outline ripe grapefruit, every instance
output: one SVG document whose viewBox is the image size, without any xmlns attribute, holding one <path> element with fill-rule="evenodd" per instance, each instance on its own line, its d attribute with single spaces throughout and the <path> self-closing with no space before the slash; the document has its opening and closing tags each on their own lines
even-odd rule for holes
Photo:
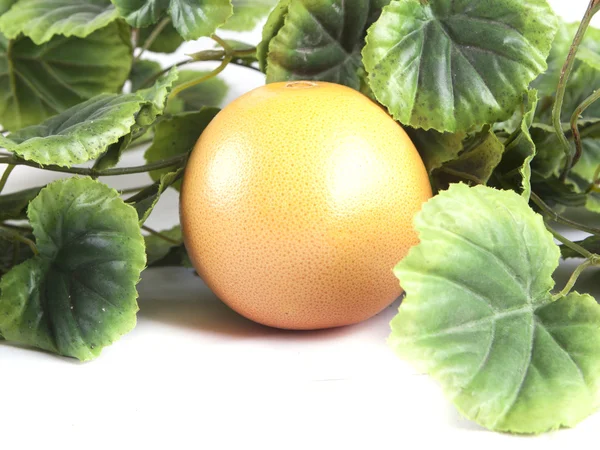
<svg viewBox="0 0 600 450">
<path fill-rule="evenodd" d="M 221 111 L 203 132 L 190 157 L 184 178 L 181 197 L 181 219 L 186 247 L 197 271 L 216 295 L 237 312 L 256 322 L 285 329 L 319 329 L 355 323 L 376 315 L 402 293 L 392 271 L 394 266 L 418 240 L 412 222 L 415 214 L 432 194 L 426 170 L 414 146 L 402 128 L 378 106 L 362 94 L 344 86 L 321 82 L 285 82 L 266 85 L 241 96 Z"/>
</svg>

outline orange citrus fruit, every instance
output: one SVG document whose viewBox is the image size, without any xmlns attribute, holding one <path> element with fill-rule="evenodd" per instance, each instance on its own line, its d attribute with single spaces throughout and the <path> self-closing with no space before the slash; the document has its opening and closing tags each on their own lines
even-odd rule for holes
<svg viewBox="0 0 600 450">
<path fill-rule="evenodd" d="M 190 157 L 184 178 L 181 197 L 181 220 L 186 247 L 196 270 L 215 294 L 234 310 L 256 322 L 285 329 L 319 329 L 356 323 L 377 314 L 402 293 L 392 269 L 419 240 L 413 226 L 413 217 L 432 194 L 429 179 L 419 154 L 403 129 L 380 107 L 362 94 L 344 86 L 322 82 L 285 82 L 266 85 L 241 96 L 221 111 L 203 132 Z"/>
</svg>

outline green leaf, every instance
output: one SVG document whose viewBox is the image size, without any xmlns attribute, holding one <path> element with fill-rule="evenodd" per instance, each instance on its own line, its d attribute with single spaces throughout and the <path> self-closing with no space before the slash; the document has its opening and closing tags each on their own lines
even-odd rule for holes
<svg viewBox="0 0 600 450">
<path fill-rule="evenodd" d="M 268 45 L 266 76 L 268 83 L 291 80 L 317 80 L 333 82 L 346 85 L 355 89 L 360 89 L 363 70 L 360 51 L 363 47 L 366 31 L 382 8 L 389 0 L 358 0 L 351 2 L 340 0 L 317 1 L 313 0 L 290 0 L 282 27 L 277 30 L 277 19 L 284 12 L 280 9 L 273 18 L 269 29 L 277 32 Z"/>
<path fill-rule="evenodd" d="M 531 166 L 534 171 L 545 177 L 558 176 L 564 164 L 564 150 L 560 141 L 559 141 L 555 131 L 552 127 L 547 127 L 539 123 L 534 123 L 530 129 L 530 133 L 536 149 L 536 155 L 532 162 Z"/>
<path fill-rule="evenodd" d="M 379 20 L 370 28 L 363 56 L 371 87 L 377 99 L 388 108 L 392 116 L 404 124 L 412 127 L 452 132 L 473 130 L 487 124 L 508 119 L 514 112 L 532 80 L 546 68 L 546 61 L 556 28 L 556 17 L 545 0 L 495 0 L 465 1 L 439 0 L 421 3 L 417 0 L 394 1 L 385 8 Z"/>
<path fill-rule="evenodd" d="M 0 221 L 11 220 L 20 220 L 26 218 L 26 212 L 29 202 L 37 196 L 41 188 L 37 187 L 13 193 L 0 196 Z"/>
<path fill-rule="evenodd" d="M 287 14 L 290 0 L 280 0 L 269 15 L 262 31 L 262 39 L 257 48 L 257 58 L 259 62 L 259 66 L 262 72 L 266 73 L 268 50 L 269 45 L 272 39 L 278 34 L 279 30 L 283 27 L 285 18 Z"/>
<path fill-rule="evenodd" d="M 187 112 L 179 114 L 166 118 L 157 124 L 155 128 L 155 134 L 153 142 L 144 155 L 147 162 L 152 163 L 178 155 L 189 153 L 193 148 L 201 134 L 218 112 L 218 108 L 211 108 L 207 107 L 195 112 Z M 152 179 L 158 182 L 170 169 L 167 168 L 150 172 Z M 180 183 L 177 183 L 172 186 L 179 191 Z"/>
<path fill-rule="evenodd" d="M 173 53 L 179 48 L 184 41 L 181 36 L 171 23 L 168 23 L 163 29 L 152 43 L 148 49 L 153 52 L 164 53 Z M 139 30 L 139 34 L 138 47 L 143 47 L 147 39 L 154 30 L 155 26 L 150 26 Z"/>
<path fill-rule="evenodd" d="M 149 267 L 161 261 L 174 249 L 183 246 L 183 240 L 181 226 L 178 225 L 168 230 L 160 231 L 160 236 L 152 234 L 144 237 L 147 257 L 147 263 Z M 168 240 L 164 239 L 165 236 Z"/>
<path fill-rule="evenodd" d="M 405 127 L 406 131 L 418 150 L 429 173 L 438 168 L 448 161 L 456 159 L 463 148 L 463 141 L 467 136 L 465 132 L 457 133 L 440 133 L 434 130 L 427 130 Z"/>
<path fill-rule="evenodd" d="M 167 113 L 174 114 L 182 112 L 187 112 L 198 111 L 205 106 L 211 106 L 216 107 L 221 105 L 224 100 L 228 90 L 227 84 L 220 78 L 213 77 L 181 92 L 175 97 L 170 99 L 166 109 Z M 209 73 L 208 72 L 194 71 L 191 70 L 187 71 L 181 71 L 177 80 L 174 85 L 174 87 L 192 80 L 197 79 Z"/>
<path fill-rule="evenodd" d="M 536 193 L 546 204 L 555 209 L 560 209 L 556 207 L 582 207 L 586 205 L 587 198 L 586 194 L 579 191 L 576 187 L 569 183 L 562 183 L 559 178 L 555 176 L 547 177 L 542 177 L 536 173 L 532 173 L 532 191 Z"/>
<path fill-rule="evenodd" d="M 22 34 L 30 38 L 35 44 L 39 45 L 48 41 L 55 35 L 72 36 L 83 38 L 104 27 L 119 17 L 118 13 L 109 0 L 18 0 L 12 9 L 0 18 L 0 30 L 8 39 L 13 39 Z"/>
<path fill-rule="evenodd" d="M 161 72 L 162 68 L 159 62 L 148 60 L 138 60 L 133 63 L 129 78 L 132 84 L 131 91 L 134 92 L 144 87 L 144 83 L 153 76 Z M 178 72 L 181 78 L 182 72 Z"/>
<path fill-rule="evenodd" d="M 96 358 L 103 348 L 116 340 L 135 326 L 137 308 L 135 287 L 145 263 L 144 241 L 141 235 L 135 210 L 123 202 L 116 191 L 88 178 L 70 178 L 55 182 L 46 187 L 31 204 L 28 212 L 40 254 L 15 267 L 0 280 L 0 332 L 7 340 L 36 347 L 63 355 L 85 360 Z"/>
<path fill-rule="evenodd" d="M 585 239 L 580 241 L 575 242 L 575 243 L 594 254 L 600 254 L 600 236 L 590 236 Z M 562 258 L 566 259 L 571 258 L 584 258 L 579 253 L 564 245 L 561 245 L 560 247 Z"/>
<path fill-rule="evenodd" d="M 93 167 L 96 170 L 102 171 L 116 166 L 119 162 L 122 154 L 127 148 L 130 144 L 132 140 L 132 134 L 128 133 L 120 138 L 116 143 L 110 145 L 104 154 L 99 157 Z"/>
<path fill-rule="evenodd" d="M 392 325 L 391 344 L 401 356 L 409 360 L 419 369 L 430 374 L 439 381 L 445 393 L 464 416 L 489 429 L 522 433 L 538 433 L 577 423 L 596 410 L 600 402 L 600 307 L 591 296 L 572 293 L 557 300 L 549 293 L 554 284 L 552 274 L 558 265 L 559 251 L 540 216 L 532 212 L 524 198 L 511 191 L 501 191 L 481 186 L 471 188 L 457 183 L 427 203 L 414 221 L 421 241 L 396 268 L 395 272 L 407 294 Z"/>
<path fill-rule="evenodd" d="M 75 105 L 105 92 L 115 93 L 120 91 L 129 74 L 132 60 L 132 53 L 129 29 L 119 22 L 114 22 L 84 38 L 56 36 L 44 45 L 36 46 L 28 37 L 10 42 L 0 35 L 0 123 L 9 130 L 14 130 L 30 125 L 36 124 Z"/>
<path fill-rule="evenodd" d="M 209 36 L 232 15 L 232 8 L 230 0 L 111 0 L 121 14 L 132 27 L 139 28 L 147 27 L 155 23 L 166 14 L 170 15 L 174 27 L 185 40 L 193 40 L 205 36 Z"/>
<path fill-rule="evenodd" d="M 0 0 L 0 15 L 4 14 L 6 12 L 11 9 L 11 7 L 19 0 Z"/>
<path fill-rule="evenodd" d="M 464 147 L 459 157 L 444 164 L 431 175 L 437 190 L 447 189 L 451 183 L 464 182 L 468 184 L 487 184 L 494 170 L 502 159 L 505 148 L 503 144 L 494 133 L 488 130 L 473 136 L 464 143 Z"/>
<path fill-rule="evenodd" d="M 229 30 L 241 32 L 244 31 L 252 31 L 258 24 L 271 10 L 277 2 L 277 0 L 232 0 L 233 10 L 233 14 L 221 28 Z"/>
<path fill-rule="evenodd" d="M 51 118 L 40 124 L 24 128 L 6 137 L 0 135 L 0 145 L 21 157 L 44 165 L 55 164 L 68 167 L 94 159 L 104 153 L 109 145 L 115 143 L 122 137 L 128 134 L 136 121 L 136 115 L 146 102 L 135 94 L 103 94 L 74 106 L 60 114 Z"/>
<path fill-rule="evenodd" d="M 140 225 L 143 225 L 150 215 L 157 204 L 163 192 L 169 187 L 180 180 L 183 174 L 183 168 L 176 171 L 162 174 L 154 184 L 136 194 L 132 199 L 128 199 L 127 203 L 133 203 L 138 215 Z M 141 198 L 138 202 L 137 198 Z"/>
<path fill-rule="evenodd" d="M 137 118 L 138 125 L 143 126 L 149 126 L 155 121 L 157 116 L 163 114 L 169 94 L 178 77 L 178 69 L 174 66 L 167 74 L 156 81 L 152 87 L 136 91 L 136 95 L 149 103 L 140 112 Z"/>
<path fill-rule="evenodd" d="M 531 89 L 524 98 L 523 116 L 518 133 L 509 141 L 505 143 L 505 150 L 504 155 L 497 169 L 497 174 L 504 178 L 504 180 L 522 192 L 523 197 L 528 200 L 531 192 L 531 163 L 536 154 L 536 147 L 531 137 L 529 130 L 532 124 L 537 105 L 537 91 Z"/>
<path fill-rule="evenodd" d="M 15 266 L 20 264 L 33 256 L 33 252 L 29 246 L 21 242 L 13 241 L 5 237 L 0 228 L 0 277 L 1 277 Z M 33 236 L 27 235 L 26 237 L 31 239 Z"/>
</svg>

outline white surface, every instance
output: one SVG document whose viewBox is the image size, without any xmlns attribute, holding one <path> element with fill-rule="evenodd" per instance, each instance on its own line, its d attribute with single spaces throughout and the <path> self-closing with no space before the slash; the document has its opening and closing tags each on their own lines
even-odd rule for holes
<svg viewBox="0 0 600 450">
<path fill-rule="evenodd" d="M 247 321 L 225 307 L 190 273 L 180 269 L 148 270 L 140 287 L 139 327 L 103 353 L 97 361 L 84 364 L 45 353 L 0 344 L 0 445 L 6 449 L 32 448 L 40 444 L 52 448 L 60 444 L 62 448 L 160 448 L 173 449 L 202 448 L 208 450 L 247 448 L 274 449 L 363 449 L 422 448 L 457 444 L 464 448 L 558 448 L 597 442 L 600 413 L 575 428 L 532 438 L 490 433 L 461 418 L 443 397 L 437 385 L 426 376 L 418 375 L 386 346 L 388 323 L 396 311 L 397 303 L 366 323 L 341 329 L 298 333 L 273 330 Z M 233 87 L 228 100 L 264 82 L 261 76 L 243 68 L 228 68 L 225 77 Z M 168 194 L 148 224 L 159 229 L 172 225 L 177 219 L 177 202 L 172 192 Z M 48 182 L 53 176 L 36 170 L 18 170 L 9 181 L 8 191 Z M 584 0 L 552 0 L 552 4 L 569 20 L 577 20 L 588 2 Z M 127 177 L 127 187 L 147 183 L 146 175 Z M 582 276 L 582 291 L 593 285 L 593 271 Z M 140 163 L 140 154 L 124 157 L 123 166 Z M 178 60 L 197 46 L 188 45 L 179 54 Z M 248 34 L 244 40 L 257 43 L 258 34 Z M 571 267 L 566 267 L 558 282 L 560 286 Z"/>
</svg>

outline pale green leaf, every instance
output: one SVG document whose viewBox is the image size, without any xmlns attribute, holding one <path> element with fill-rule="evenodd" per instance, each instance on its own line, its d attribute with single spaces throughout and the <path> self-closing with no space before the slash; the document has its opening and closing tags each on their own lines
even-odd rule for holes
<svg viewBox="0 0 600 450">
<path fill-rule="evenodd" d="M 174 27 L 185 40 L 192 40 L 212 35 L 219 26 L 225 23 L 232 13 L 231 0 L 111 0 L 121 14 L 132 27 L 139 28 L 147 27 L 155 23 L 166 14 L 170 15 Z"/>
<path fill-rule="evenodd" d="M 279 0 L 279 1 L 269 15 L 262 31 L 262 39 L 257 48 L 257 57 L 261 71 L 266 72 L 268 51 L 268 48 L 271 41 L 277 34 L 284 24 L 285 17 L 287 13 L 290 0 Z"/>
<path fill-rule="evenodd" d="M 177 96 L 170 99 L 166 109 L 167 113 L 176 114 L 182 112 L 192 112 L 201 110 L 205 106 L 220 106 L 224 100 L 228 90 L 227 84 L 220 78 L 214 77 L 186 89 L 178 94 Z M 192 80 L 200 78 L 208 74 L 208 72 L 206 72 L 188 70 L 179 72 L 178 80 L 174 83 L 174 87 Z"/>
<path fill-rule="evenodd" d="M 557 25 L 555 15 L 545 0 L 496 0 L 464 1 L 442 0 L 423 2 L 416 0 L 395 0 L 385 8 L 380 18 L 369 30 L 363 58 L 371 87 L 377 99 L 388 108 L 392 116 L 404 124 L 419 128 L 453 132 L 476 129 L 484 125 L 508 119 L 514 112 L 532 80 L 546 69 L 546 61 Z"/>
<path fill-rule="evenodd" d="M 392 325 L 390 343 L 400 355 L 439 381 L 445 393 L 463 415 L 485 427 L 495 430 L 522 433 L 536 433 L 575 425 L 597 409 L 600 402 L 600 307 L 591 296 L 574 293 L 556 300 L 550 292 L 554 285 L 552 275 L 557 266 L 560 253 L 541 217 L 532 211 L 524 198 L 511 191 L 501 191 L 481 186 L 472 188 L 456 183 L 426 204 L 414 220 L 421 241 L 396 268 L 395 272 L 407 294 Z"/>
<path fill-rule="evenodd" d="M 98 182 L 87 178 L 70 178 L 55 182 L 46 187 L 30 205 L 28 212 L 40 254 L 13 268 L 0 280 L 0 332 L 6 340 L 40 348 L 63 355 L 85 360 L 96 358 L 105 346 L 109 345 L 133 328 L 136 322 L 137 302 L 136 285 L 145 263 L 144 241 L 139 229 L 136 211 L 121 200 L 117 192 Z"/>
<path fill-rule="evenodd" d="M 104 153 L 109 145 L 115 143 L 123 136 L 127 135 L 136 122 L 136 115 L 147 101 L 134 94 L 104 94 L 72 107 L 60 114 L 51 118 L 40 124 L 24 128 L 6 137 L 0 135 L 0 145 L 21 157 L 44 165 L 55 164 L 68 167 L 94 159 Z"/>
<path fill-rule="evenodd" d="M 155 134 L 153 142 L 144 155 L 147 162 L 152 163 L 179 155 L 188 153 L 192 150 L 198 139 L 206 127 L 219 111 L 217 108 L 212 108 L 206 107 L 199 111 L 182 113 L 166 118 L 158 123 L 155 128 Z M 152 179 L 158 182 L 170 169 L 167 168 L 150 172 Z M 179 191 L 180 183 L 177 183 L 172 186 Z"/>
<path fill-rule="evenodd" d="M 48 41 L 55 35 L 72 36 L 83 38 L 104 27 L 119 17 L 118 13 L 109 0 L 18 0 L 9 12 L 0 17 L 0 30 L 6 37 L 13 39 L 22 34 L 30 38 L 35 44 L 39 45 Z"/>
<path fill-rule="evenodd" d="M 221 28 L 234 31 L 252 31 L 277 3 L 277 0 L 232 0 L 233 10 L 233 14 Z"/>
<path fill-rule="evenodd" d="M 172 88 L 178 77 L 178 69 L 174 66 L 166 75 L 160 78 L 149 88 L 137 90 L 136 95 L 142 98 L 148 103 L 137 116 L 137 123 L 141 126 L 149 126 L 155 121 L 157 116 L 162 114 L 165 108 L 167 100 Z"/>
<path fill-rule="evenodd" d="M 505 143 L 505 151 L 502 159 L 497 169 L 497 173 L 513 186 L 517 189 L 521 191 L 524 198 L 529 199 L 531 191 L 531 163 L 536 154 L 536 146 L 532 139 L 529 131 L 532 124 L 537 106 L 537 91 L 531 89 L 524 97 L 523 103 L 524 105 L 523 109 L 524 113 L 517 133 L 510 140 Z"/>
<path fill-rule="evenodd" d="M 56 36 L 46 43 L 37 47 L 29 38 L 22 38 L 15 41 L 9 41 L 0 34 L 0 122 L 5 128 L 13 131 L 26 126 L 36 124 L 75 105 L 105 92 L 116 93 L 120 91 L 129 74 L 132 61 L 132 53 L 129 28 L 116 21 L 84 38 Z"/>
</svg>

